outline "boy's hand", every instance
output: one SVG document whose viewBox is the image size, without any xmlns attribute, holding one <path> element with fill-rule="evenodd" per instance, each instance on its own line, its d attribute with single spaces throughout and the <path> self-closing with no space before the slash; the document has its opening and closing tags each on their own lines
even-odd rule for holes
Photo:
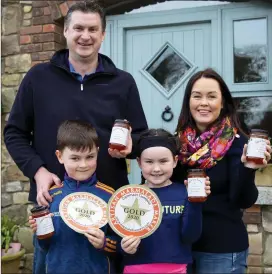
<svg viewBox="0 0 272 274">
<path fill-rule="evenodd" d="M 99 249 L 103 248 L 105 239 L 105 235 L 103 231 L 100 229 L 94 228 L 92 228 L 88 230 L 88 232 L 84 233 L 84 234 L 88 239 L 91 244 L 96 248 Z"/>
<path fill-rule="evenodd" d="M 205 186 L 205 192 L 207 196 L 211 194 L 210 180 L 208 176 L 206 177 Z M 186 188 L 188 188 L 188 181 L 186 180 L 184 180 L 184 185 L 185 183 Z"/>
<path fill-rule="evenodd" d="M 132 236 L 126 236 L 128 237 L 124 237 L 121 242 L 121 246 L 124 251 L 129 254 L 135 254 L 139 245 L 141 241 L 142 240 L 138 237 Z"/>
<path fill-rule="evenodd" d="M 37 224 L 35 219 L 31 216 L 29 216 L 29 223 L 31 230 L 32 228 L 33 233 L 35 233 L 37 229 Z"/>
</svg>

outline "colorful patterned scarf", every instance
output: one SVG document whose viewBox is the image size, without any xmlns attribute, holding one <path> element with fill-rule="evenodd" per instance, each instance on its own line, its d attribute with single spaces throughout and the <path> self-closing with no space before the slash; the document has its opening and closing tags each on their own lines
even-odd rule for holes
<svg viewBox="0 0 272 274">
<path fill-rule="evenodd" d="M 230 119 L 226 116 L 219 125 L 212 126 L 208 131 L 203 132 L 200 136 L 196 137 L 196 130 L 188 127 L 183 131 L 179 133 L 179 137 L 181 142 L 181 148 L 180 152 L 179 159 L 182 163 L 192 167 L 207 169 L 212 167 L 216 165 L 217 161 L 221 160 L 231 146 L 237 132 L 237 129 L 232 127 L 231 124 Z"/>
</svg>

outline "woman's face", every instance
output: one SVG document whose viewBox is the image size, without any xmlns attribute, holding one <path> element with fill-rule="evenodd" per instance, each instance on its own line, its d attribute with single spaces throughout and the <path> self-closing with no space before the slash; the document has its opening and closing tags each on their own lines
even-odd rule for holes
<svg viewBox="0 0 272 274">
<path fill-rule="evenodd" d="M 192 88 L 192 90 L 189 103 L 190 107 L 190 111 L 198 129 L 202 132 L 206 130 L 209 125 L 210 125 L 218 118 L 223 107 L 222 95 L 219 84 L 216 80 L 209 78 L 199 78 L 195 83 Z"/>
</svg>

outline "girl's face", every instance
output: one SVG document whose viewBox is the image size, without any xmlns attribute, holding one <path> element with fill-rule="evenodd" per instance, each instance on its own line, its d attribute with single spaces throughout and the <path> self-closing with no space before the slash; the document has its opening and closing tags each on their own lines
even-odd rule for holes
<svg viewBox="0 0 272 274">
<path fill-rule="evenodd" d="M 190 107 L 190 111 L 198 129 L 203 133 L 207 128 L 210 125 L 219 117 L 221 110 L 223 106 L 222 95 L 219 84 L 216 80 L 209 78 L 200 78 L 194 83 L 192 90 L 189 103 Z"/>
<path fill-rule="evenodd" d="M 146 149 L 142 152 L 141 157 L 137 159 L 140 168 L 141 168 L 143 176 L 147 181 L 147 185 L 151 188 L 158 188 L 166 186 L 172 183 L 169 179 L 172 175 L 173 171 L 177 163 L 177 155 L 174 159 L 172 152 L 168 148 L 164 147 L 151 147 Z"/>
</svg>

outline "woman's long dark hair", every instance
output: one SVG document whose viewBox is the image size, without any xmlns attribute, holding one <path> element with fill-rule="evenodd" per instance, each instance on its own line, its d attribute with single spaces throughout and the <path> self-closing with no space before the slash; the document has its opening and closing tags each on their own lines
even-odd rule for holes
<svg viewBox="0 0 272 274">
<path fill-rule="evenodd" d="M 188 82 L 185 91 L 182 107 L 177 126 L 176 131 L 177 132 L 183 131 L 186 127 L 196 128 L 196 125 L 190 111 L 190 100 L 192 89 L 196 81 L 202 78 L 214 79 L 218 82 L 222 96 L 223 103 L 223 107 L 221 111 L 220 115 L 215 123 L 220 121 L 227 116 L 230 117 L 231 122 L 233 127 L 237 128 L 239 132 L 245 134 L 241 127 L 235 103 L 228 87 L 223 79 L 217 72 L 210 68 L 204 69 L 206 70 L 199 71 L 192 76 Z"/>
</svg>

